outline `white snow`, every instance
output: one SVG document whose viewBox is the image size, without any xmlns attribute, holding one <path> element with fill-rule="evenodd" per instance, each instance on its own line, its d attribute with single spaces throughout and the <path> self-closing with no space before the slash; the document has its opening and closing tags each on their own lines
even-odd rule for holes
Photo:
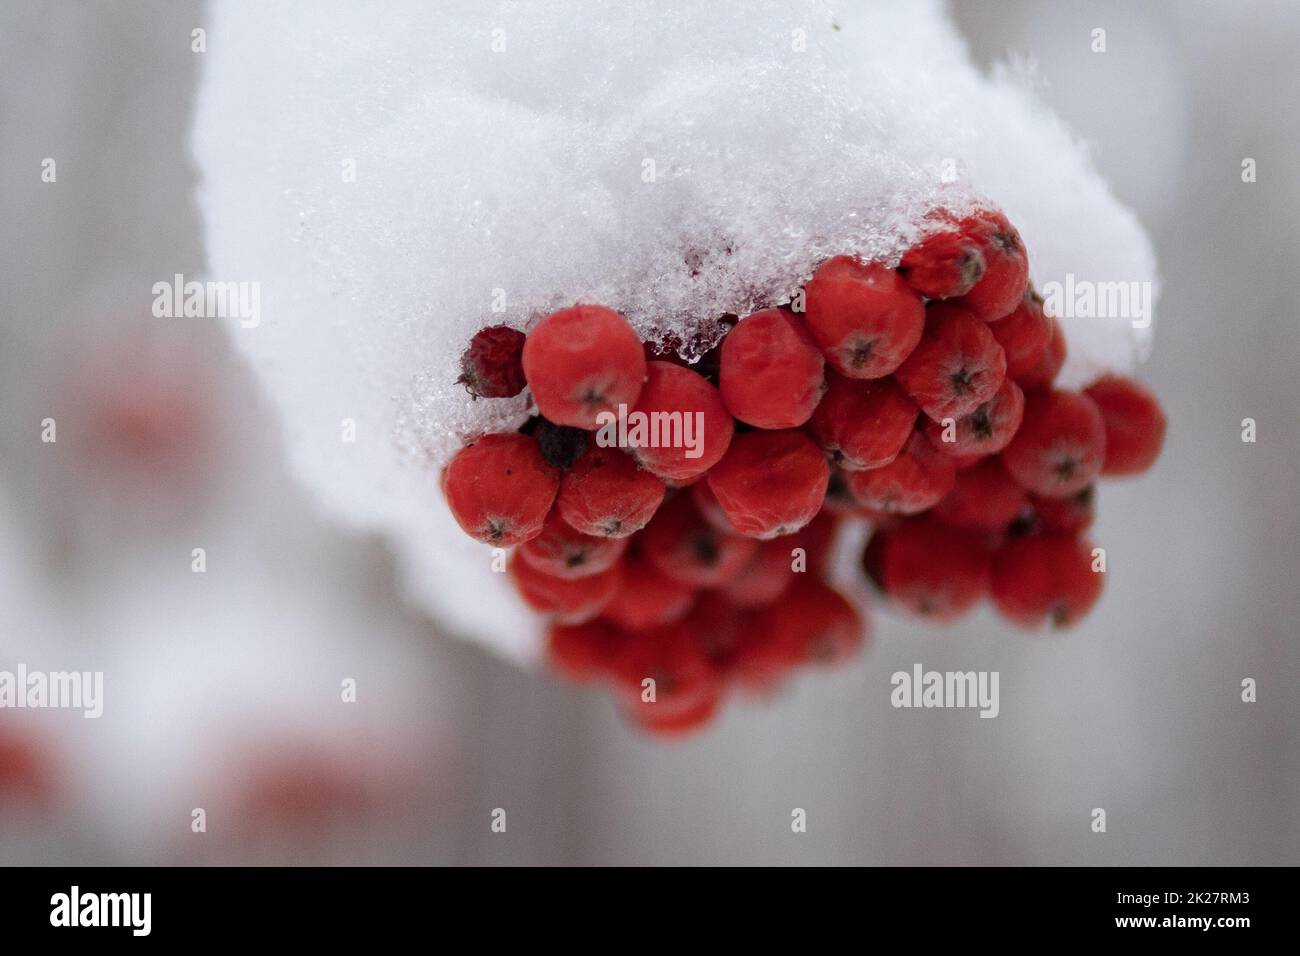
<svg viewBox="0 0 1300 956">
<path fill-rule="evenodd" d="M 1037 101 L 1020 71 L 980 75 L 939 3 L 601 2 L 593 0 L 445 3 L 214 3 L 193 137 L 211 278 L 261 282 L 262 320 L 257 328 L 228 327 L 276 407 L 294 469 L 337 520 L 388 534 L 401 556 L 409 595 L 451 631 L 476 638 L 519 660 L 536 655 L 536 623 L 490 570 L 488 550 L 461 535 L 439 499 L 435 471 L 467 432 L 509 426 L 522 415 L 523 400 L 472 403 L 455 383 L 457 356 L 476 327 L 503 322 L 523 328 L 541 312 L 582 299 L 619 308 L 646 336 L 690 335 L 708 319 L 787 296 L 830 253 L 896 257 L 929 207 L 981 195 L 1002 206 L 1027 240 L 1035 281 L 1156 281 L 1151 244 L 1133 216 L 1118 204 L 1069 130 Z M 1072 349 L 1064 381 L 1081 383 L 1103 368 L 1127 368 L 1149 348 L 1150 329 L 1134 329 L 1129 319 L 1066 321 Z M 356 421 L 356 442 L 341 440 L 344 419 Z"/>
</svg>

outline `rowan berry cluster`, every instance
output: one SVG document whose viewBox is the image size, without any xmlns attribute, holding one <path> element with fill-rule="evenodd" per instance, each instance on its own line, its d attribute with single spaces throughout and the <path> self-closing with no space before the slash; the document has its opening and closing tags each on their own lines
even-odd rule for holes
<svg viewBox="0 0 1300 956">
<path fill-rule="evenodd" d="M 633 720 L 654 732 L 685 732 L 710 719 L 729 686 L 767 691 L 802 662 L 842 660 L 866 640 L 865 614 L 826 582 L 837 524 L 866 518 L 874 530 L 862 559 L 867 576 L 894 605 L 941 622 L 961 616 L 987 595 L 1005 618 L 1020 626 L 1070 625 L 1093 606 L 1103 586 L 1094 550 L 1084 534 L 1092 522 L 1097 478 L 1143 472 L 1158 456 L 1166 422 L 1155 397 L 1132 379 L 1107 375 L 1081 393 L 1052 386 L 1066 356 L 1065 335 L 1028 284 L 1028 258 L 1020 235 L 999 211 L 983 208 L 961 219 L 936 211 L 926 234 L 895 267 L 841 255 L 822 263 L 804 289 L 802 314 L 789 304 L 727 319 L 723 341 L 693 366 L 641 341 L 622 315 L 598 305 L 577 305 L 546 316 L 526 335 L 501 327 L 480 330 L 463 356 L 461 379 L 477 397 L 513 396 L 528 386 L 538 414 L 518 433 L 483 436 L 460 450 L 443 473 L 443 491 L 460 526 L 479 541 L 514 549 L 508 573 L 526 603 L 552 619 L 548 649 L 555 668 L 577 680 L 607 679 Z"/>
</svg>

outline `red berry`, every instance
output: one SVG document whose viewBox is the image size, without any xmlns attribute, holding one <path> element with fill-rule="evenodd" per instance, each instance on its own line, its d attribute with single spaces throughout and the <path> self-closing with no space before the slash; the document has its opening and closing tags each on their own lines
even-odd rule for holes
<svg viewBox="0 0 1300 956">
<path fill-rule="evenodd" d="M 969 470 L 984 461 L 988 457 L 981 454 L 976 453 L 974 454 L 950 457 L 958 473 Z"/>
<path fill-rule="evenodd" d="M 772 429 L 794 428 L 803 425 L 811 415 L 824 389 L 824 360 L 818 347 L 797 317 L 785 309 L 769 308 L 755 313 L 741 320 L 724 338 L 721 349 L 719 388 L 726 407 L 737 419 L 759 428 Z"/>
<path fill-rule="evenodd" d="M 736 575 L 752 557 L 757 548 L 757 542 L 750 538 L 718 531 L 701 517 L 687 494 L 682 493 L 666 503 L 645 530 L 642 540 L 646 560 L 662 574 L 674 580 L 695 587 L 718 587 Z"/>
<path fill-rule="evenodd" d="M 992 532 L 1003 532 L 1020 514 L 1028 500 L 1024 491 L 1008 476 L 998 460 L 990 458 L 971 469 L 957 474 L 953 489 L 934 509 L 934 515 L 945 523 L 954 527 Z"/>
<path fill-rule="evenodd" d="M 776 631 L 764 623 L 761 613 L 751 611 L 745 628 L 739 632 L 737 642 L 723 662 L 726 676 L 731 682 L 750 693 L 765 696 L 777 690 L 801 663 Z"/>
<path fill-rule="evenodd" d="M 665 479 L 681 483 L 699 477 L 723 457 L 732 439 L 734 422 L 717 389 L 697 373 L 669 362 L 648 362 L 646 383 L 628 421 L 629 450 L 644 468 Z M 635 426 L 643 424 L 643 434 L 637 435 Z"/>
<path fill-rule="evenodd" d="M 721 593 L 737 607 L 748 608 L 761 608 L 774 602 L 786 589 L 794 579 L 792 550 L 801 546 L 794 535 L 788 535 L 762 542 L 755 554 L 739 573 L 723 586 Z"/>
<path fill-rule="evenodd" d="M 518 591 L 526 603 L 536 611 L 554 616 L 563 623 L 581 623 L 595 618 L 614 597 L 622 585 L 622 568 L 619 563 L 600 573 L 578 578 L 560 578 L 542 571 L 515 555 L 509 563 L 508 571 Z"/>
<path fill-rule="evenodd" d="M 1055 318 L 1050 318 L 1051 333 L 1047 343 L 1037 361 L 1031 369 L 1017 376 L 1017 381 L 1025 392 L 1035 391 L 1050 388 L 1064 364 L 1067 354 L 1067 344 L 1063 328 Z"/>
<path fill-rule="evenodd" d="M 8 799 L 15 798 L 38 806 L 48 804 L 53 798 L 53 783 L 43 763 L 39 742 L 30 740 L 25 737 L 8 733 L 0 727 L 0 809 L 5 808 Z"/>
<path fill-rule="evenodd" d="M 962 221 L 962 232 L 977 243 L 984 257 L 986 267 L 984 275 L 960 301 L 979 319 L 986 322 L 996 321 L 1011 313 L 1023 297 L 1028 283 L 1028 259 L 1024 244 L 1018 232 L 999 210 L 982 210 Z"/>
<path fill-rule="evenodd" d="M 591 681 L 607 673 L 613 659 L 625 637 L 614 627 L 602 621 L 571 625 L 553 624 L 548 631 L 547 642 L 548 659 L 553 669 L 570 680 L 578 682 Z"/>
<path fill-rule="evenodd" d="M 740 607 L 720 590 L 705 590 L 700 593 L 686 621 L 709 658 L 723 676 L 748 633 L 753 630 L 755 621 L 759 619 L 759 612 Z"/>
<path fill-rule="evenodd" d="M 752 691 L 765 693 L 777 687 L 797 665 L 787 648 L 776 640 L 779 635 L 767 625 L 768 610 L 741 609 L 720 592 L 707 592 L 699 602 L 699 609 L 691 620 L 705 644 L 705 650 L 728 682 Z"/>
<path fill-rule="evenodd" d="M 790 548 L 802 548 L 804 562 L 800 564 L 801 570 L 797 573 L 808 573 L 823 577 L 828 573 L 838 538 L 839 522 L 837 517 L 822 511 L 801 530 L 789 537 Z"/>
<path fill-rule="evenodd" d="M 460 360 L 461 374 L 457 381 L 465 386 L 472 396 L 490 398 L 509 397 L 519 394 L 526 385 L 522 362 L 522 353 L 526 337 L 523 332 L 503 325 L 481 329 L 472 338 Z"/>
<path fill-rule="evenodd" d="M 736 436 L 724 458 L 708 474 L 707 483 L 731 525 L 739 533 L 754 538 L 771 538 L 794 532 L 808 523 L 820 509 L 825 497 L 830 471 L 824 455 L 815 443 L 800 431 L 789 429 L 773 431 L 751 431 Z"/>
<path fill-rule="evenodd" d="M 632 535 L 647 524 L 663 500 L 666 488 L 660 478 L 640 468 L 634 460 L 617 448 L 601 448 L 593 442 L 562 478 L 556 503 L 557 512 L 569 525 L 585 534 L 601 537 L 622 538 Z"/>
<path fill-rule="evenodd" d="M 873 544 L 864 555 L 864 567 L 892 601 L 911 613 L 937 621 L 953 621 L 967 613 L 988 591 L 990 554 L 983 535 L 946 526 L 928 519 L 907 520 L 873 536 Z"/>
<path fill-rule="evenodd" d="M 1094 485 L 1089 485 L 1077 493 L 1066 498 L 1047 498 L 1039 496 L 1030 496 L 1029 503 L 1032 523 L 1036 530 L 1062 534 L 1073 534 L 1087 529 L 1092 525 L 1095 517 L 1096 490 Z"/>
<path fill-rule="evenodd" d="M 1165 415 L 1156 397 L 1142 384 L 1130 378 L 1116 375 L 1107 375 L 1095 382 L 1085 392 L 1099 407 L 1105 424 L 1106 452 L 1101 474 L 1118 476 L 1139 474 L 1149 469 L 1160 454 L 1167 424 Z"/>
<path fill-rule="evenodd" d="M 683 709 L 663 710 L 648 706 L 627 711 L 628 716 L 638 728 L 656 736 L 667 738 L 681 737 L 695 732 L 712 720 L 721 705 L 720 693 L 705 697 Z"/>
<path fill-rule="evenodd" d="M 615 311 L 596 305 L 578 305 L 550 314 L 529 333 L 522 354 L 524 372 L 539 411 L 552 423 L 591 430 L 598 426 L 597 416 L 604 412 L 617 414 L 619 405 L 632 406 L 638 398 L 647 369 L 642 344 L 627 320 Z"/>
<path fill-rule="evenodd" d="M 921 409 L 932 419 L 961 418 L 992 398 L 1005 378 L 1005 355 L 986 324 L 977 320 L 970 312 L 960 306 L 938 303 L 928 307 L 924 336 L 894 376 Z"/>
<path fill-rule="evenodd" d="M 631 716 L 656 722 L 669 720 L 693 713 L 705 702 L 716 698 L 720 692 L 719 675 L 689 623 L 684 621 L 639 633 L 624 643 L 612 663 L 611 669 L 616 693 Z M 653 701 L 648 699 L 652 689 Z"/>
<path fill-rule="evenodd" d="M 1033 370 L 1038 364 L 1053 335 L 1053 320 L 1043 311 L 1043 300 L 1032 288 L 1028 288 L 1020 303 L 1011 314 L 993 324 L 990 328 L 995 338 L 1002 347 L 1007 359 L 1007 377 L 1018 379 Z"/>
<path fill-rule="evenodd" d="M 1000 452 L 1011 440 L 1020 426 L 1023 417 L 1024 394 L 1016 383 L 1007 378 L 990 400 L 983 403 L 970 413 L 958 419 L 942 423 L 927 418 L 923 430 L 937 450 L 954 459 L 980 458 Z"/>
<path fill-rule="evenodd" d="M 927 236 L 903 255 L 898 268 L 899 273 L 912 288 L 925 297 L 941 299 L 965 295 L 983 276 L 986 268 L 984 256 L 979 244 L 974 238 L 955 225 L 945 225 L 942 229 Z M 934 218 L 950 222 L 944 213 Z"/>
<path fill-rule="evenodd" d="M 837 465 L 847 470 L 860 470 L 880 467 L 892 461 L 909 438 L 919 413 L 915 404 L 892 378 L 865 381 L 850 379 L 828 371 L 826 392 L 809 422 L 809 431 Z"/>
<path fill-rule="evenodd" d="M 920 298 L 897 273 L 880 263 L 865 264 L 849 256 L 836 256 L 820 266 L 805 289 L 806 325 L 831 365 L 842 374 L 852 378 L 880 378 L 893 372 L 911 352 L 920 338 L 924 324 L 924 309 Z"/>
<path fill-rule="evenodd" d="M 556 577 L 567 578 L 581 578 L 606 571 L 619 560 L 627 546 L 627 538 L 599 537 L 587 535 L 573 528 L 557 514 L 553 512 L 544 525 L 542 533 L 521 545 L 517 554 L 535 568 Z"/>
<path fill-rule="evenodd" d="M 759 628 L 792 666 L 807 663 L 838 663 L 854 655 L 867 640 L 867 624 L 851 603 L 832 587 L 810 575 L 799 575 L 782 597 L 759 621 Z"/>
<path fill-rule="evenodd" d="M 1103 588 L 1103 575 L 1092 570 L 1092 544 L 1083 538 L 1065 535 L 1042 534 L 1008 539 L 994 556 L 991 587 L 993 599 L 1000 613 L 1011 622 L 1031 630 L 1049 621 L 1057 628 L 1068 627 L 1087 613 L 1096 602 Z"/>
<path fill-rule="evenodd" d="M 684 617 L 691 608 L 696 593 L 693 587 L 662 575 L 637 551 L 631 551 L 623 560 L 623 574 L 624 586 L 603 610 L 603 618 L 629 631 L 640 631 L 670 623 Z"/>
<path fill-rule="evenodd" d="M 520 544 L 539 534 L 558 489 L 561 474 L 544 460 L 536 443 L 531 437 L 516 433 L 486 435 L 462 449 L 452 458 L 442 476 L 443 491 L 451 511 L 462 529 L 477 540 L 502 547 Z"/>
<path fill-rule="evenodd" d="M 895 460 L 882 468 L 845 473 L 849 489 L 861 506 L 889 514 L 915 514 L 934 506 L 951 491 L 955 478 L 955 469 L 950 459 L 936 451 L 923 434 L 916 431 Z"/>
<path fill-rule="evenodd" d="M 1062 498 L 1075 494 L 1091 483 L 1100 473 L 1106 450 L 1106 437 L 1103 419 L 1096 403 L 1085 395 L 1075 392 L 1054 390 L 1032 393 L 1027 399 L 1021 427 L 1002 454 L 1003 463 L 1010 475 L 1026 489 L 1041 496 Z"/>
</svg>

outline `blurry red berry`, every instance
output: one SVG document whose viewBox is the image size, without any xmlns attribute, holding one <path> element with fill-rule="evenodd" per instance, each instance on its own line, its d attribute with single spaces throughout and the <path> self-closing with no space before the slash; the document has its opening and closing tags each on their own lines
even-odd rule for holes
<svg viewBox="0 0 1300 956">
<path fill-rule="evenodd" d="M 39 806 L 48 803 L 52 797 L 52 782 L 47 774 L 38 748 L 32 740 L 0 728 L 0 814 L 2 814 L 6 804 L 10 798 Z"/>
<path fill-rule="evenodd" d="M 873 536 L 872 545 L 864 555 L 864 567 L 891 601 L 913 614 L 936 621 L 953 621 L 967 613 L 988 591 L 990 552 L 984 535 L 944 525 L 927 517 L 904 521 Z"/>
<path fill-rule="evenodd" d="M 645 530 L 641 540 L 646 560 L 664 576 L 694 587 L 718 587 L 739 573 L 756 551 L 757 543 L 754 539 L 719 531 L 702 518 L 687 493 L 680 493 L 664 505 Z"/>
<path fill-rule="evenodd" d="M 1106 449 L 1106 436 L 1102 416 L 1095 402 L 1082 393 L 1054 390 L 1033 393 L 1027 397 L 1022 425 L 1002 455 L 1002 461 L 1008 472 L 1021 486 L 1038 495 L 1062 498 L 1075 494 L 1094 481 L 1101 471 Z"/>
<path fill-rule="evenodd" d="M 813 575 L 799 575 L 768 614 L 762 616 L 760 627 L 792 666 L 811 663 L 839 663 L 853 656 L 867 640 L 868 633 L 867 622 L 847 599 L 836 590 Z"/>
<path fill-rule="evenodd" d="M 601 618 L 629 631 L 639 631 L 671 623 L 684 617 L 691 608 L 696 592 L 692 586 L 665 576 L 646 560 L 637 547 L 633 547 L 623 560 L 623 586 L 603 610 Z"/>
<path fill-rule="evenodd" d="M 626 711 L 628 717 L 639 729 L 657 737 L 668 738 L 677 738 L 693 734 L 709 723 L 717 715 L 721 702 L 720 692 L 709 696 L 702 696 L 697 702 L 684 707 L 667 710 L 646 706 Z"/>
<path fill-rule="evenodd" d="M 952 491 L 934 507 L 933 515 L 952 527 L 991 532 L 1003 532 L 1021 513 L 1028 501 L 1026 493 L 1007 474 L 998 459 L 989 458 L 967 471 L 958 473 Z"/>
<path fill-rule="evenodd" d="M 622 644 L 610 667 L 616 694 L 624 708 L 635 719 L 659 723 L 692 714 L 706 702 L 716 698 L 720 691 L 718 672 L 688 622 L 682 621 L 635 634 Z"/>
<path fill-rule="evenodd" d="M 1096 490 L 1095 485 L 1090 485 L 1066 498 L 1050 498 L 1034 495 L 1029 497 L 1029 507 L 1034 529 L 1053 533 L 1072 534 L 1085 530 L 1091 526 L 1095 518 Z"/>
<path fill-rule="evenodd" d="M 575 529 L 554 512 L 546 520 L 542 533 L 519 546 L 517 554 L 535 568 L 556 577 L 567 578 L 585 577 L 606 571 L 618 561 L 627 546 L 627 538 L 598 537 L 587 535 Z"/>
<path fill-rule="evenodd" d="M 1068 627 L 1085 615 L 1097 601 L 1103 588 L 1103 573 L 1093 571 L 1092 545 L 1087 539 L 1069 535 L 1040 534 L 1007 539 L 994 556 L 992 576 L 992 596 L 999 611 L 1008 621 L 1032 630 L 1047 622 L 1058 628 Z"/>
<path fill-rule="evenodd" d="M 777 600 L 795 578 L 792 550 L 801 546 L 795 539 L 796 535 L 787 535 L 762 542 L 754 555 L 738 574 L 725 584 L 721 590 L 723 595 L 738 607 L 749 608 L 761 608 Z"/>
<path fill-rule="evenodd" d="M 578 578 L 560 578 L 540 570 L 514 554 L 509 563 L 508 572 L 523 600 L 536 611 L 549 615 L 564 623 L 581 623 L 595 618 L 615 596 L 622 586 L 622 567 L 617 563 L 601 573 Z"/>
<path fill-rule="evenodd" d="M 801 530 L 781 540 L 789 540 L 791 548 L 802 548 L 804 563 L 800 566 L 804 572 L 819 576 L 825 576 L 829 571 L 837 541 L 840 522 L 836 516 L 823 511 Z"/>
<path fill-rule="evenodd" d="M 1103 376 L 1084 391 L 1099 407 L 1105 424 L 1106 452 L 1101 474 L 1111 476 L 1134 475 L 1147 471 L 1159 456 L 1163 444 L 1167 423 L 1164 412 L 1154 394 L 1140 383 L 1131 378 L 1112 374 Z"/>
<path fill-rule="evenodd" d="M 614 656 L 625 638 L 616 627 L 603 621 L 596 621 L 574 625 L 554 624 L 549 628 L 547 638 L 547 653 L 549 662 L 553 669 L 569 680 L 583 682 L 594 680 L 608 673 Z"/>
</svg>

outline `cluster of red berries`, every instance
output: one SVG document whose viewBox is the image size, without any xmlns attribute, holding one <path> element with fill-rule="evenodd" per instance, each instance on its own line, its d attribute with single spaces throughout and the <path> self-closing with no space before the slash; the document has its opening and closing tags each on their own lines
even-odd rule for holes
<svg viewBox="0 0 1300 956">
<path fill-rule="evenodd" d="M 842 255 L 819 266 L 798 302 L 727 318 L 723 340 L 693 365 L 643 343 L 622 315 L 601 306 L 579 305 L 549 315 L 527 334 L 500 326 L 479 331 L 462 358 L 462 380 L 476 397 L 504 397 L 530 387 L 538 414 L 517 433 L 487 435 L 462 448 L 443 473 L 443 492 L 461 528 L 480 541 L 514 549 L 508 572 L 526 603 L 553 618 L 548 647 L 555 667 L 575 679 L 609 678 L 633 719 L 655 732 L 687 731 L 711 717 L 728 685 L 767 690 L 804 661 L 843 659 L 865 640 L 866 620 L 824 577 L 838 521 L 866 517 L 875 529 L 862 560 L 869 579 L 896 605 L 934 620 L 953 620 L 988 594 L 1002 615 L 1019 626 L 1070 625 L 1090 608 L 1102 590 L 1095 552 L 1083 534 L 1092 522 L 1096 478 L 1144 471 L 1158 456 L 1166 422 L 1155 397 L 1133 380 L 1107 375 L 1082 393 L 1052 387 L 1067 354 L 1064 334 L 1028 284 L 1028 257 L 1018 232 L 999 211 L 983 208 L 961 219 L 936 211 L 930 232 L 893 267 Z M 607 441 L 611 419 L 676 425 L 626 431 L 622 446 Z M 655 435 L 693 436 L 693 441 L 657 442 Z"/>
</svg>

